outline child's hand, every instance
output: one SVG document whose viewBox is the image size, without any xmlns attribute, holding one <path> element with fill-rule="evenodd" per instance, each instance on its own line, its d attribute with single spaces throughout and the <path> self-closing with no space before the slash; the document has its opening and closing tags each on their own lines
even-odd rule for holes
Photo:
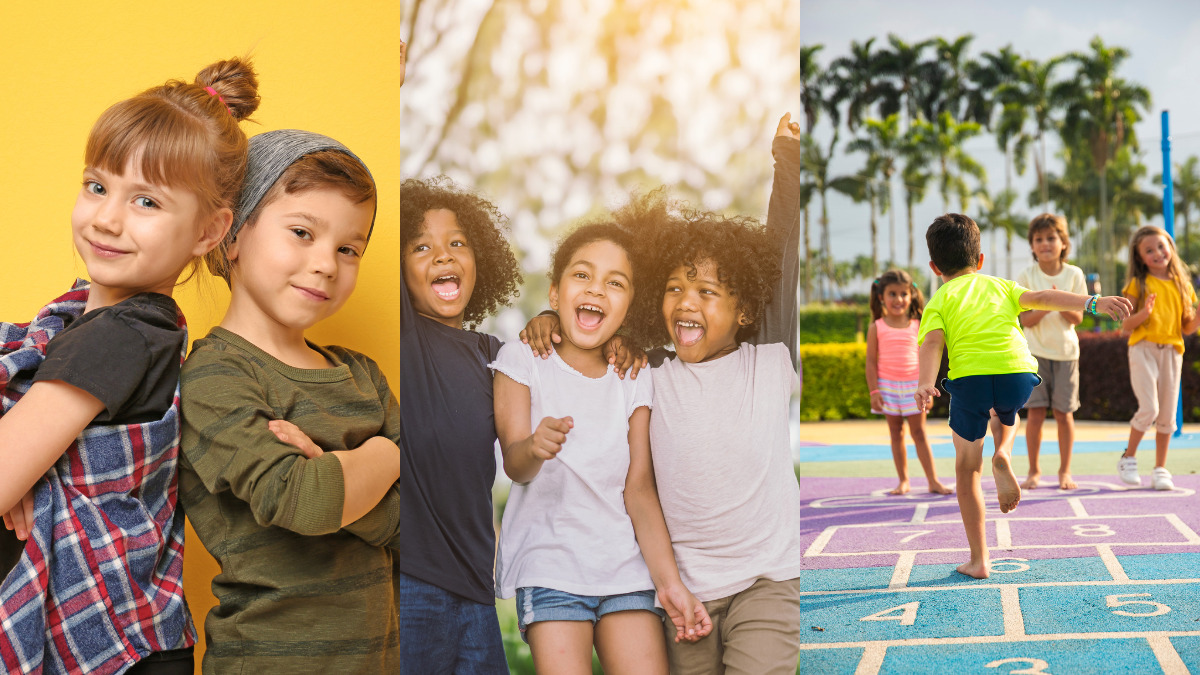
<svg viewBox="0 0 1200 675">
<path fill-rule="evenodd" d="M 323 454 L 323 450 L 318 446 L 303 432 L 294 424 L 285 420 L 273 420 L 268 423 L 268 427 L 276 436 L 282 442 L 295 447 L 308 459 L 313 459 Z"/>
<path fill-rule="evenodd" d="M 636 379 L 638 372 L 647 365 L 648 359 L 644 351 L 637 347 L 627 345 L 621 335 L 615 335 L 604 345 L 604 352 L 607 362 L 613 365 L 620 379 L 624 379 L 625 371 L 629 371 L 631 379 Z"/>
<path fill-rule="evenodd" d="M 874 393 L 870 394 L 870 403 L 872 411 L 883 411 L 883 400 L 882 395 L 879 391 Z"/>
<path fill-rule="evenodd" d="M 554 351 L 553 344 L 560 343 L 562 339 L 559 333 L 560 320 L 556 313 L 544 313 L 532 318 L 527 325 L 519 334 L 521 341 L 530 346 L 535 353 L 544 359 L 549 357 Z"/>
<path fill-rule="evenodd" d="M 532 435 L 532 453 L 536 458 L 544 461 L 554 459 L 561 450 L 567 435 L 573 426 L 573 418 L 569 417 L 557 418 L 547 417 L 542 419 Z"/>
<path fill-rule="evenodd" d="M 658 598 L 669 618 L 676 628 L 675 642 L 695 642 L 708 635 L 712 629 L 711 619 L 704 605 L 690 593 L 687 588 L 680 584 L 666 587 L 658 591 Z"/>
<path fill-rule="evenodd" d="M 781 118 L 777 127 L 776 136 L 784 136 L 800 140 L 800 127 L 799 123 L 791 122 L 791 117 L 790 113 L 785 113 Z"/>
<path fill-rule="evenodd" d="M 940 393 L 935 385 L 925 385 L 919 387 L 915 393 L 914 398 L 920 411 L 925 412 L 931 409 L 933 401 L 935 397 L 940 397 Z"/>
<path fill-rule="evenodd" d="M 30 535 L 34 521 L 34 498 L 35 486 L 30 488 L 22 498 L 8 513 L 4 514 L 3 519 L 6 529 L 14 531 L 18 540 L 25 541 Z"/>
<path fill-rule="evenodd" d="M 1096 312 L 1108 314 L 1118 321 L 1122 321 L 1132 313 L 1133 309 L 1132 303 L 1127 299 L 1121 296 L 1108 296 L 1097 299 Z M 1155 298 L 1155 294 L 1151 294 L 1147 296 L 1147 311 L 1152 310 Z"/>
</svg>

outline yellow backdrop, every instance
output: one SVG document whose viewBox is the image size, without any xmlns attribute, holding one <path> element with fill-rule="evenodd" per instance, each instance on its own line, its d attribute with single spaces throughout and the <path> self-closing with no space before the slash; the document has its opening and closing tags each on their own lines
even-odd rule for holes
<svg viewBox="0 0 1200 675">
<path fill-rule="evenodd" d="M 107 106 L 167 79 L 190 79 L 206 64 L 229 56 L 251 54 L 260 79 L 261 106 L 255 116 L 259 124 L 243 123 L 249 135 L 280 128 L 299 128 L 323 133 L 341 141 L 367 162 L 380 189 L 377 223 L 353 297 L 338 314 L 309 332 L 313 342 L 348 346 L 376 358 L 395 388 L 399 375 L 399 59 L 400 1 L 382 0 L 336 3 L 313 0 L 262 0 L 250 3 L 225 0 L 185 3 L 146 0 L 105 3 L 74 1 L 48 3 L 0 2 L 0 25 L 4 26 L 0 80 L 0 132 L 3 150 L 0 168 L 2 247 L 0 251 L 0 320 L 25 321 L 87 271 L 74 253 L 70 233 L 70 213 L 80 185 L 84 145 L 91 125 Z M 203 337 L 223 314 L 229 296 L 223 282 L 204 274 L 175 293 L 188 319 L 191 339 Z M 189 528 L 185 560 L 185 590 L 202 640 L 203 618 L 214 603 L 209 588 L 217 569 Z"/>
</svg>

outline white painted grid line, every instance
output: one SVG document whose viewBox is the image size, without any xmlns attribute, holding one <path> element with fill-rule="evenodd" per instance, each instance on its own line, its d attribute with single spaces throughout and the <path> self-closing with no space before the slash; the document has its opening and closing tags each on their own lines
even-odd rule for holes
<svg viewBox="0 0 1200 675">
<path fill-rule="evenodd" d="M 804 557 L 827 555 L 822 552 L 834 535 L 839 526 L 831 526 L 822 531 L 804 553 Z"/>
<path fill-rule="evenodd" d="M 1078 517 L 1088 517 L 1088 514 L 1084 506 L 1080 497 L 1069 497 L 1067 502 L 1071 509 L 1073 514 Z"/>
<path fill-rule="evenodd" d="M 1131 581 L 1124 570 L 1117 557 L 1113 552 L 1111 546 L 1106 544 L 1097 544 L 1096 547 L 1098 554 L 1114 581 L 1123 582 Z"/>
<path fill-rule="evenodd" d="M 910 522 L 913 523 L 925 523 L 929 507 L 929 503 L 920 503 L 915 506 L 913 516 Z"/>
<path fill-rule="evenodd" d="M 1200 544 L 1200 536 L 1179 518 L 1177 514 L 1170 513 L 1163 516 L 1187 539 L 1189 543 L 1196 544 Z"/>
<path fill-rule="evenodd" d="M 809 597 L 846 595 L 953 591 L 968 589 L 1002 589 L 1010 586 L 1024 588 L 1074 586 L 1163 586 L 1193 584 L 1200 584 L 1200 579 L 1149 579 L 1121 581 L 1110 580 L 1037 582 L 1016 584 L 965 582 L 963 584 L 946 586 L 907 586 L 903 588 L 846 589 L 825 591 L 802 591 L 799 595 Z"/>
<path fill-rule="evenodd" d="M 1017 638 L 1025 636 L 1025 628 L 1019 600 L 1019 587 L 1014 585 L 1001 587 L 1001 604 L 1003 613 L 1004 629 L 1005 638 Z"/>
<path fill-rule="evenodd" d="M 891 640 L 819 643 L 804 643 L 800 645 L 802 651 L 843 648 L 869 648 L 873 646 L 895 647 L 900 646 L 938 646 L 964 644 L 981 644 L 1060 641 L 1071 640 L 1123 639 L 1132 638 L 1148 639 L 1154 637 L 1168 638 L 1175 637 L 1200 637 L 1200 631 L 1145 631 L 1141 632 L 1076 633 L 1029 635 L 1013 638 L 995 635 L 972 636 L 953 638 L 922 638 Z"/>
<path fill-rule="evenodd" d="M 870 645 L 865 647 L 863 656 L 860 660 L 856 669 L 854 675 L 877 675 L 883 663 L 886 653 L 886 645 Z"/>
<path fill-rule="evenodd" d="M 996 536 L 997 547 L 1007 549 L 1012 548 L 1012 541 L 1011 532 L 1008 519 L 999 519 L 994 521 Z"/>
<path fill-rule="evenodd" d="M 900 554 L 891 579 L 888 586 L 889 590 L 894 590 L 906 588 L 915 561 L 916 551 L 913 552 L 905 552 Z"/>
<path fill-rule="evenodd" d="M 1165 675 L 1188 675 L 1189 671 L 1182 659 L 1171 643 L 1169 638 L 1161 635 L 1147 636 L 1147 640 Z"/>
</svg>

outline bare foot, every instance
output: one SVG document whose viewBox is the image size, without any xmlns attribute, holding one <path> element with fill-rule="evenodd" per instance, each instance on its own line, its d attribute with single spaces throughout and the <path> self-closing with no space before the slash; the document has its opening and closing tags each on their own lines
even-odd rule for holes
<svg viewBox="0 0 1200 675">
<path fill-rule="evenodd" d="M 957 571 L 965 575 L 978 579 L 986 579 L 991 575 L 986 561 L 977 561 L 971 560 L 957 567 Z"/>
<path fill-rule="evenodd" d="M 953 489 L 946 486 L 939 481 L 935 479 L 930 481 L 929 482 L 929 492 L 932 493 L 944 495 L 953 494 Z"/>
<path fill-rule="evenodd" d="M 1010 458 L 1007 453 L 997 452 L 993 457 L 993 475 L 997 488 L 998 501 L 1002 513 L 1007 513 L 1015 509 L 1021 499 L 1021 490 L 1011 466 Z"/>
<path fill-rule="evenodd" d="M 1026 480 L 1021 484 L 1021 488 L 1030 490 L 1038 488 L 1040 485 L 1039 478 L 1040 480 L 1040 473 L 1030 473 Z"/>
<path fill-rule="evenodd" d="M 1059 480 L 1059 488 L 1065 490 L 1070 490 L 1075 489 L 1078 487 L 1069 472 L 1061 472 L 1058 474 Z"/>
<path fill-rule="evenodd" d="M 890 495 L 902 495 L 907 494 L 910 490 L 910 484 L 908 480 L 901 480 L 897 487 L 887 493 Z"/>
</svg>

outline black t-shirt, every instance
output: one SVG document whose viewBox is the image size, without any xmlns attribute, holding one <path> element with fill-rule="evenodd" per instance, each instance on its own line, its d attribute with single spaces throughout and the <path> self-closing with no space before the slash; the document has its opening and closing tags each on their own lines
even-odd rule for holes
<svg viewBox="0 0 1200 675">
<path fill-rule="evenodd" d="M 47 344 L 46 357 L 32 381 L 59 380 L 85 390 L 103 403 L 106 408 L 93 420 L 93 424 L 137 424 L 161 419 L 172 403 L 179 378 L 181 349 L 186 338 L 185 331 L 177 325 L 177 309 L 173 298 L 157 293 L 141 293 L 114 305 L 93 310 L 74 320 Z"/>
<path fill-rule="evenodd" d="M 400 480 L 401 518 L 399 563 L 401 572 L 473 601 L 490 605 L 495 602 L 493 576 L 495 542 L 491 490 L 496 474 L 492 377 L 487 365 L 495 358 L 501 343 L 497 338 L 482 333 L 452 328 L 416 313 L 401 273 L 401 365 L 400 398 L 401 418 L 407 421 L 397 442 L 403 455 Z"/>
</svg>

